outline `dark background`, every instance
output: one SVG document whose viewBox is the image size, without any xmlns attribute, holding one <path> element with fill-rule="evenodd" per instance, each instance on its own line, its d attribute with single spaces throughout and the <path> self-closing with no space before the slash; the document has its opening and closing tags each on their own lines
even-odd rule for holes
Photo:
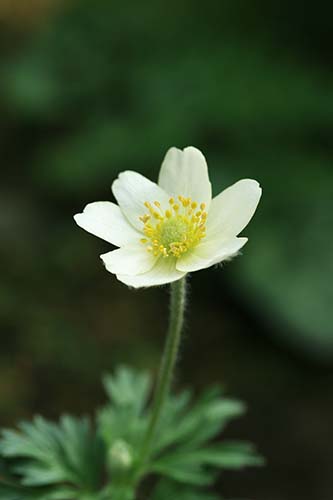
<svg viewBox="0 0 333 500">
<path fill-rule="evenodd" d="M 163 155 L 170 146 L 194 145 L 206 153 L 215 193 L 243 176 L 260 180 L 264 194 L 256 215 L 244 234 L 250 238 L 242 256 L 220 269 L 195 273 L 190 280 L 191 304 L 177 381 L 178 388 L 193 383 L 197 390 L 216 382 L 223 384 L 229 394 L 245 399 L 250 409 L 246 418 L 231 425 L 227 436 L 254 440 L 269 462 L 265 469 L 223 474 L 219 487 L 224 496 L 257 500 L 331 500 L 333 496 L 333 338 L 332 287 L 333 265 L 333 142 L 332 9 L 324 2 L 242 0 L 214 1 L 176 0 L 148 2 L 81 1 L 60 3 L 55 0 L 1 0 L 0 5 L 0 93 L 1 182 L 0 187 L 0 311 L 1 333 L 0 370 L 0 425 L 10 425 L 37 412 L 55 419 L 62 411 L 91 413 L 104 399 L 99 376 L 120 362 L 156 370 L 163 343 L 167 316 L 168 288 L 130 291 L 104 270 L 98 256 L 111 247 L 77 228 L 71 217 L 90 201 L 111 199 L 110 186 L 119 171 L 132 168 L 156 180 Z"/>
</svg>

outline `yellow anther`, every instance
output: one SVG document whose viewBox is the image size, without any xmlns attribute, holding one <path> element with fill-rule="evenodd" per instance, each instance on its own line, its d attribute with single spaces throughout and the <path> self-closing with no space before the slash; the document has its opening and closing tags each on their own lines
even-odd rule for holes
<svg viewBox="0 0 333 500">
<path fill-rule="evenodd" d="M 158 201 L 151 202 L 146 201 L 144 205 L 150 212 L 139 217 L 144 226 L 142 231 L 146 237 L 140 240 L 146 247 L 147 251 L 152 253 L 155 257 L 162 256 L 165 258 L 171 257 L 178 258 L 189 250 L 197 245 L 206 235 L 206 230 L 205 225 L 208 213 L 204 212 L 205 204 L 203 203 L 199 204 L 188 197 L 181 195 L 176 197 L 179 203 L 176 203 L 174 197 L 169 199 L 170 208 L 162 212 L 161 203 Z M 200 209 L 195 214 L 194 212 L 199 205 Z"/>
<path fill-rule="evenodd" d="M 149 214 L 145 214 L 145 215 L 139 217 L 139 218 L 145 225 L 148 222 L 151 216 Z"/>
<path fill-rule="evenodd" d="M 201 210 L 204 211 L 206 207 L 206 204 L 205 203 L 201 203 L 200 206 Z"/>
</svg>

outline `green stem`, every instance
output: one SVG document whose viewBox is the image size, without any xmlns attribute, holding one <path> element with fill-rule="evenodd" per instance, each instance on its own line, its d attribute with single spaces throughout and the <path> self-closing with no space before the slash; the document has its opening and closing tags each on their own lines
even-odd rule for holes
<svg viewBox="0 0 333 500">
<path fill-rule="evenodd" d="M 154 396 L 151 416 L 142 450 L 140 463 L 144 465 L 150 452 L 152 443 L 155 436 L 156 430 L 162 410 L 168 396 L 175 366 L 181 338 L 181 334 L 184 320 L 184 316 L 186 293 L 186 279 L 185 277 L 171 284 L 170 315 L 168 332 L 163 355 L 161 363 L 158 381 Z"/>
</svg>

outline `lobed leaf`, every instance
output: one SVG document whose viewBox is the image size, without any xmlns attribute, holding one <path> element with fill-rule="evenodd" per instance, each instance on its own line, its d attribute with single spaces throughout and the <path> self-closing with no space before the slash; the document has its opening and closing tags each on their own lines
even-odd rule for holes
<svg viewBox="0 0 333 500">
<path fill-rule="evenodd" d="M 20 477 L 20 481 L 23 486 L 43 486 L 66 483 L 74 486 L 82 491 L 96 491 L 100 484 L 104 460 L 104 448 L 100 439 L 92 432 L 89 421 L 85 418 L 77 419 L 67 416 L 62 416 L 59 425 L 45 420 L 41 417 L 36 417 L 32 423 L 24 422 L 18 425 L 19 431 L 3 430 L 0 442 L 0 453 L 3 457 L 8 459 L 9 469 L 11 473 Z"/>
<path fill-rule="evenodd" d="M 181 485 L 177 482 L 171 481 L 164 478 L 158 482 L 156 486 L 152 495 L 149 500 L 169 500 L 173 499 L 182 500 L 222 500 L 219 496 L 202 490 L 187 486 Z"/>
<path fill-rule="evenodd" d="M 219 390 L 215 389 L 206 392 L 200 400 L 191 408 L 189 408 L 188 401 L 189 393 L 173 398 L 174 402 L 168 405 L 165 410 L 166 415 L 162 420 L 156 441 L 154 445 L 154 450 L 155 454 L 166 448 L 171 446 L 184 447 L 188 449 L 192 449 L 197 447 L 218 435 L 231 420 L 241 415 L 245 412 L 245 406 L 242 402 L 232 399 L 222 398 Z M 183 398 L 182 404 L 179 404 L 178 398 Z"/>
</svg>

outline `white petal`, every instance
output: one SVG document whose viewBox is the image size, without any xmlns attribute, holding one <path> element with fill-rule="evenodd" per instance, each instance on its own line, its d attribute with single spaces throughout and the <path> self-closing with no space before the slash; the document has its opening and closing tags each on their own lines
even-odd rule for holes
<svg viewBox="0 0 333 500">
<path fill-rule="evenodd" d="M 131 226 L 121 212 L 118 206 L 111 202 L 104 201 L 87 204 L 82 213 L 76 214 L 74 217 L 75 222 L 82 228 L 94 235 L 102 239 L 117 246 L 125 245 L 139 239 L 141 235 Z"/>
<path fill-rule="evenodd" d="M 124 274 L 117 274 L 117 278 L 122 282 L 127 285 L 135 288 L 146 287 L 161 285 L 176 281 L 183 277 L 186 273 L 178 271 L 176 268 L 176 261 L 172 258 L 168 258 L 160 257 L 153 268 L 149 271 L 143 274 L 132 276 Z"/>
<path fill-rule="evenodd" d="M 248 239 L 243 237 L 239 238 L 234 238 L 226 240 L 221 238 L 217 238 L 214 240 L 209 240 L 200 244 L 192 251 L 185 254 L 177 260 L 177 269 L 184 272 L 192 272 L 209 267 L 222 261 L 229 259 L 237 254 L 240 249 L 245 245 Z"/>
<path fill-rule="evenodd" d="M 147 201 L 151 203 L 156 201 L 160 202 L 162 206 L 168 207 L 169 197 L 165 191 L 155 183 L 138 173 L 133 171 L 125 171 L 119 175 L 118 179 L 113 182 L 112 189 L 113 193 L 119 204 L 121 210 L 133 226 L 140 230 L 143 228 L 143 224 L 138 218 L 148 212 L 144 204 Z"/>
<path fill-rule="evenodd" d="M 112 273 L 117 274 L 126 274 L 135 275 L 149 271 L 154 265 L 157 259 L 150 253 L 145 248 L 142 243 L 128 245 L 116 250 L 107 253 L 100 256 L 104 263 L 107 270 Z"/>
<path fill-rule="evenodd" d="M 193 201 L 200 203 L 204 202 L 209 207 L 212 195 L 211 184 L 209 180 L 207 164 L 204 156 L 199 150 L 193 147 L 186 147 L 183 151 L 174 147 L 168 150 L 161 167 L 158 183 L 169 195 L 176 197 L 180 195 L 187 197 L 191 197 Z"/>
<path fill-rule="evenodd" d="M 207 222 L 207 237 L 214 237 L 218 234 L 223 233 L 225 237 L 230 236 L 237 236 L 247 225 L 254 214 L 260 199 L 262 191 L 258 182 L 250 179 L 244 179 L 237 182 L 223 191 L 216 197 L 212 201 L 209 212 Z"/>
</svg>

